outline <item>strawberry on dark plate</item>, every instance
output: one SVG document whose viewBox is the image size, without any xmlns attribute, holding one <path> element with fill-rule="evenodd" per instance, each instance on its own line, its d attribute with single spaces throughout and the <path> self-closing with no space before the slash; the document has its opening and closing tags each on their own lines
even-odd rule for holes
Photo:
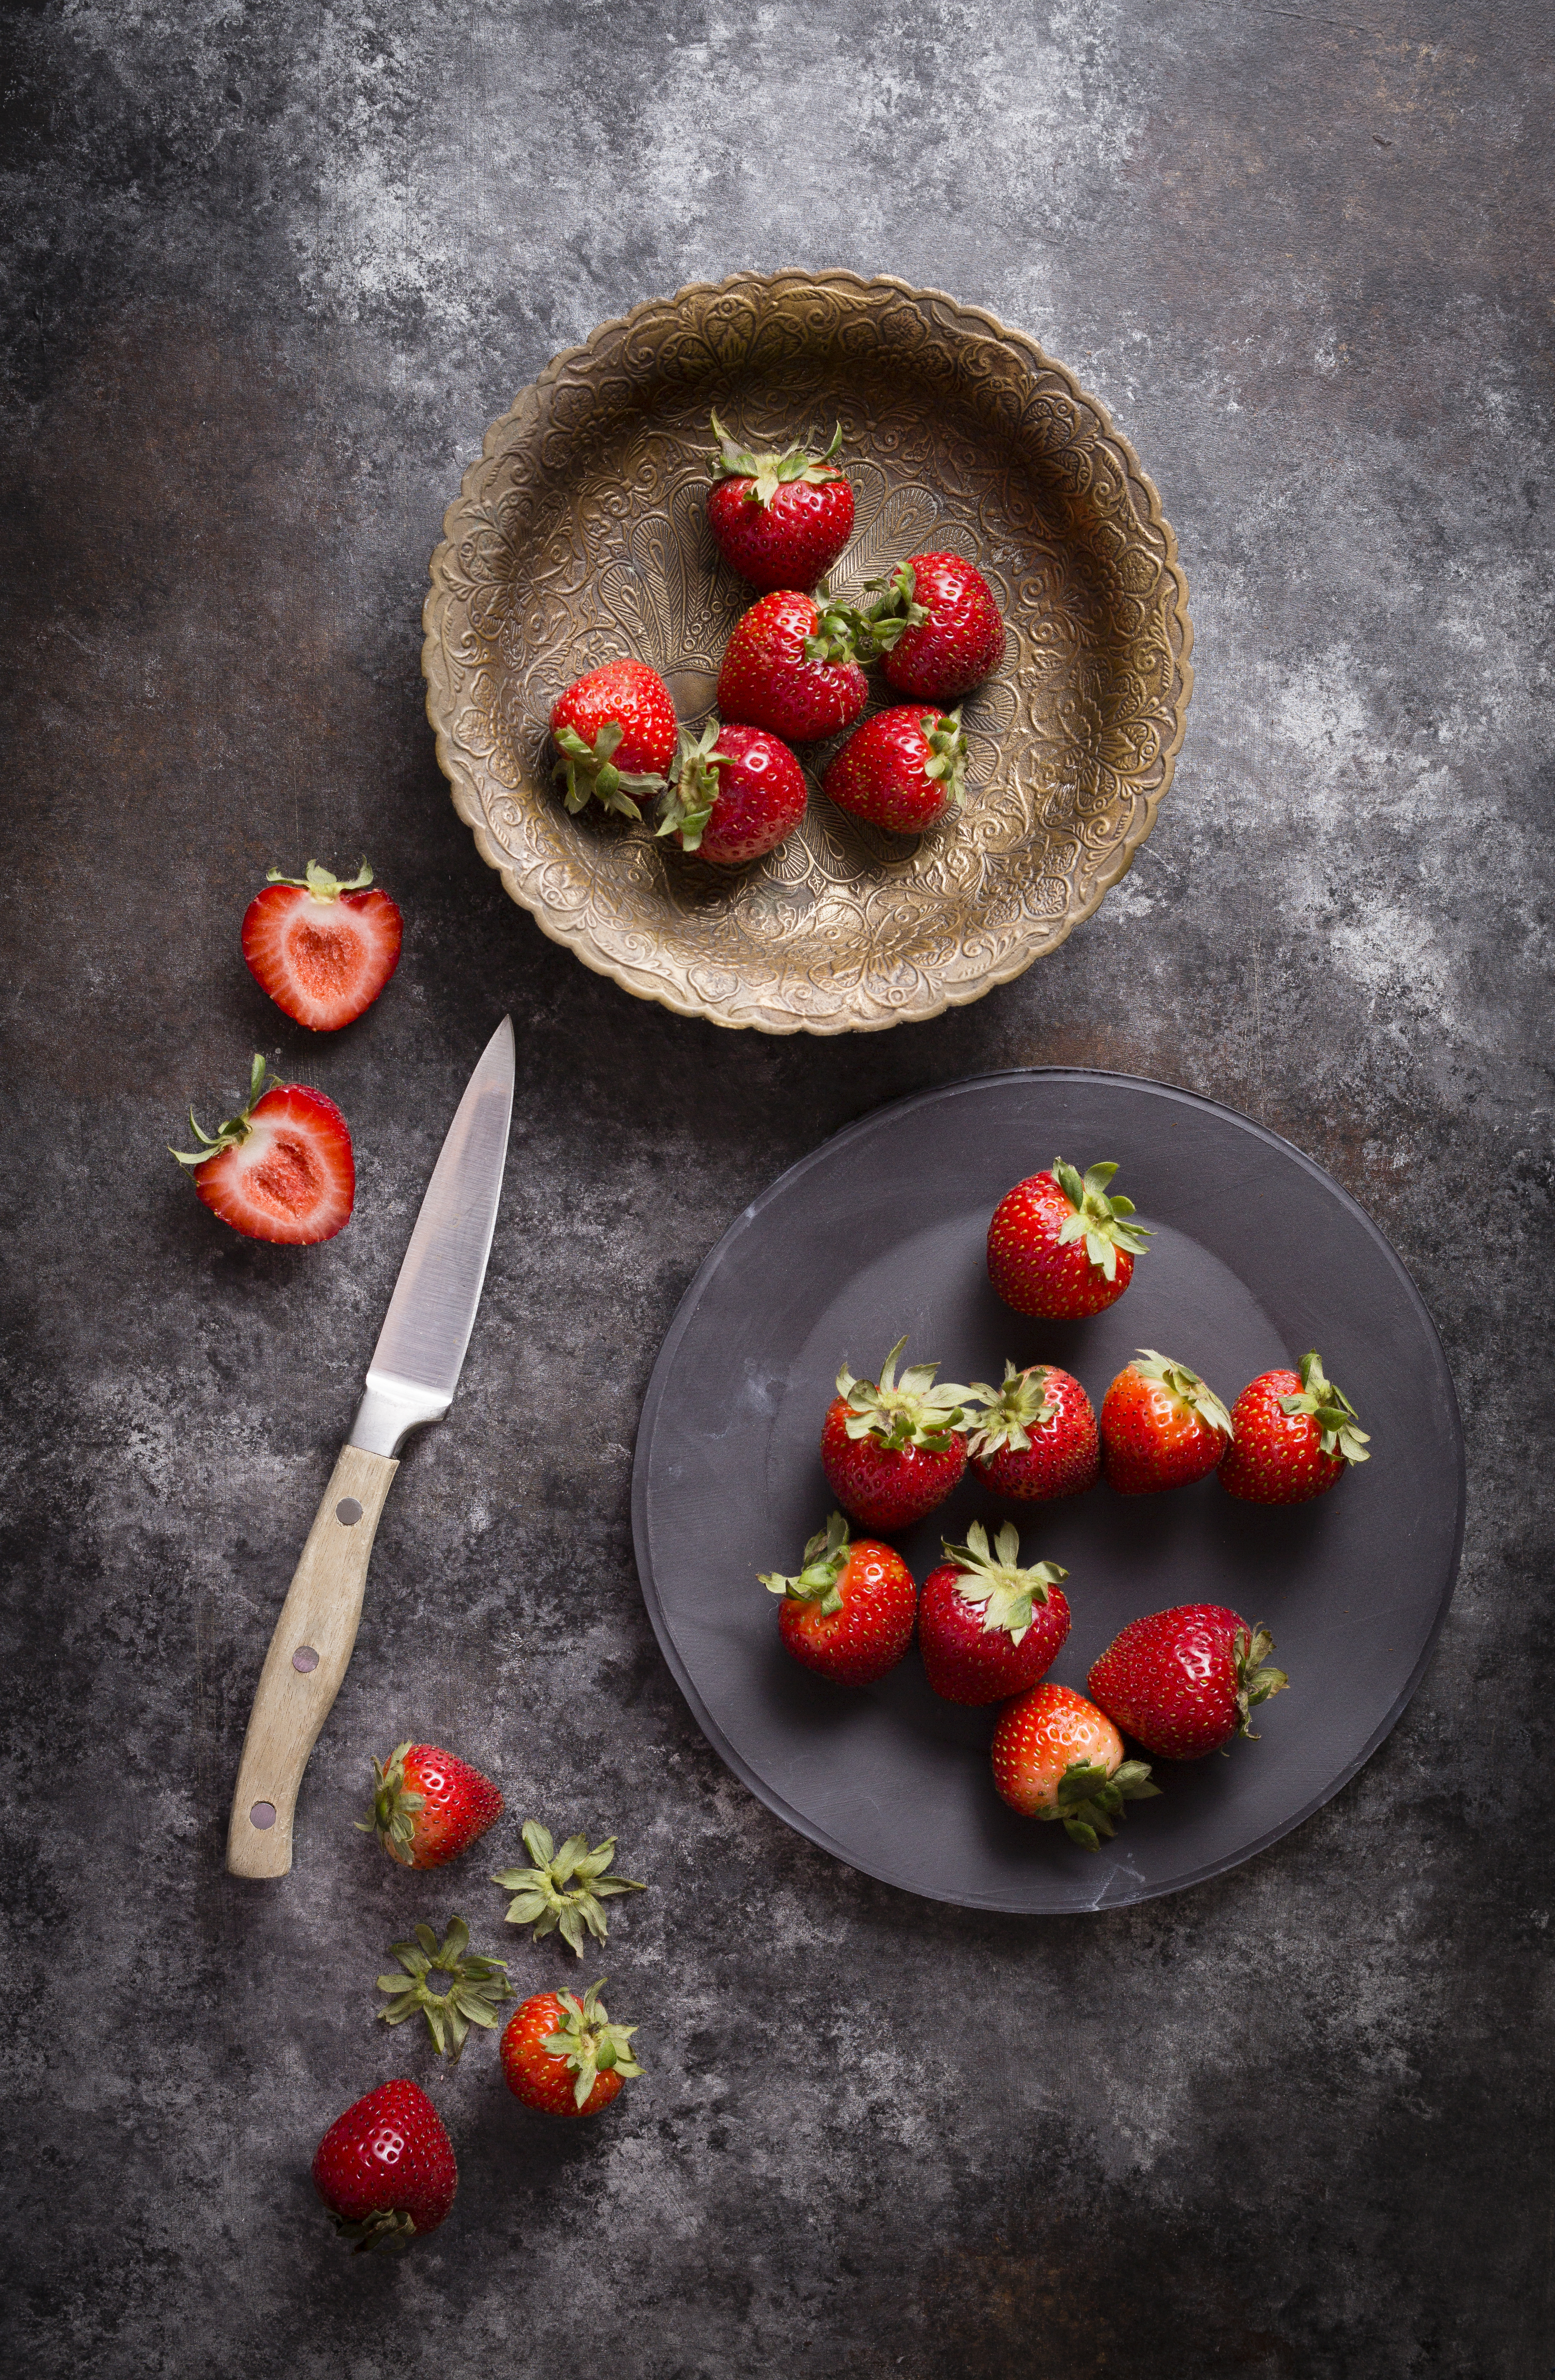
<svg viewBox="0 0 1555 2380">
<path fill-rule="evenodd" d="M 760 589 L 812 589 L 844 551 L 853 531 L 855 507 L 852 488 L 832 461 L 843 442 L 840 422 L 825 452 L 817 457 L 801 448 L 757 453 L 738 446 L 713 413 L 711 420 L 721 447 L 709 460 L 714 484 L 708 496 L 708 520 L 721 552 L 737 572 Z"/>
<path fill-rule="evenodd" d="M 638 2078 L 643 2071 L 629 2043 L 638 2027 L 612 2022 L 600 1998 L 605 1978 L 590 1985 L 581 2001 L 570 1991 L 539 1993 L 523 2002 L 509 2020 L 499 2046 L 504 2077 L 515 2095 L 534 2110 L 565 2118 L 589 2117 L 616 2098 L 626 2079 Z"/>
<path fill-rule="evenodd" d="M 957 1383 L 934 1384 L 935 1364 L 913 1366 L 896 1380 L 895 1363 L 906 1342 L 905 1337 L 892 1349 L 876 1381 L 856 1379 L 845 1364 L 837 1378 L 837 1394 L 827 1410 L 821 1435 L 821 1458 L 830 1486 L 849 1513 L 864 1526 L 887 1530 L 902 1529 L 939 1506 L 959 1482 L 966 1468 L 966 1445 L 959 1430 L 970 1391 Z"/>
<path fill-rule="evenodd" d="M 398 906 L 385 892 L 372 885 L 372 871 L 364 859 L 355 879 L 343 881 L 310 860 L 304 880 L 287 880 L 271 868 L 267 888 L 252 901 L 242 921 L 241 944 L 246 961 L 259 984 L 285 1013 L 310 1029 L 333 1032 L 352 1022 L 378 997 L 398 965 L 404 925 Z"/>
<path fill-rule="evenodd" d="M 803 818 L 808 801 L 804 773 L 789 747 L 769 731 L 733 721 L 723 726 L 713 717 L 698 738 L 683 728 L 674 775 L 663 799 L 658 835 L 674 834 L 682 848 L 717 865 L 739 865 L 761 856 L 780 844 Z"/>
<path fill-rule="evenodd" d="M 1117 1725 L 1159 1757 L 1189 1761 L 1223 1748 L 1237 1735 L 1250 1736 L 1249 1711 L 1289 1684 L 1284 1671 L 1266 1665 L 1274 1641 L 1262 1626 L 1251 1630 L 1236 1612 L 1221 1606 L 1185 1605 L 1137 1619 L 1125 1626 L 1090 1670 L 1087 1682 L 1093 1698 Z"/>
<path fill-rule="evenodd" d="M 407 1742 L 398 1743 L 385 1763 L 373 1758 L 374 1796 L 366 1817 L 358 1823 L 358 1830 L 376 1834 L 390 1856 L 406 1868 L 426 1869 L 441 1865 L 461 1855 L 494 1824 L 505 1806 L 501 1791 L 471 1765 L 435 1745 Z"/>
<path fill-rule="evenodd" d="M 1133 1200 L 1108 1193 L 1118 1166 L 1112 1162 L 1093 1164 L 1083 1176 L 1060 1157 L 1051 1169 L 1018 1182 L 1000 1201 L 990 1223 L 987 1253 L 990 1279 L 998 1294 L 1019 1314 L 1044 1319 L 1083 1319 L 1105 1309 L 1124 1294 L 1130 1282 L 1135 1257 L 1147 1252 L 1149 1233 L 1130 1220 L 1136 1211 Z"/>
<path fill-rule="evenodd" d="M 1147 1762 L 1126 1760 L 1118 1730 L 1101 1709 L 1070 1688 L 1045 1681 L 1004 1706 L 996 1723 L 991 1750 L 994 1784 L 1001 1797 L 1021 1815 L 1063 1824 L 1069 1839 L 1080 1847 L 1098 1851 L 1100 1838 L 1112 1836 L 1128 1801 L 1160 1796 Z"/>
<path fill-rule="evenodd" d="M 1020 1567 L 1018 1533 L 1011 1523 L 1002 1525 L 992 1549 L 982 1523 L 971 1524 L 966 1546 L 944 1545 L 945 1560 L 926 1579 L 919 1605 L 919 1647 L 929 1685 L 940 1696 L 957 1704 L 978 1706 L 1002 1700 L 1035 1685 L 1045 1675 L 1069 1634 L 1070 1609 L 1058 1584 L 1068 1572 L 1049 1561 Z"/>
<path fill-rule="evenodd" d="M 1190 1484 L 1206 1475 L 1221 1463 L 1232 1441 L 1232 1421 L 1222 1402 L 1192 1368 L 1149 1349 L 1141 1349 L 1133 1362 L 1113 1379 L 1099 1415 L 1105 1475 L 1115 1491 L 1125 1494 L 1154 1492 Z"/>
<path fill-rule="evenodd" d="M 881 655 L 886 680 L 902 694 L 935 703 L 950 703 L 972 689 L 998 664 L 1005 647 L 1005 626 L 988 584 L 977 567 L 956 553 L 936 552 L 913 555 L 885 581 L 869 582 L 887 589 L 865 616 L 869 637 Z"/>
<path fill-rule="evenodd" d="M 904 833 L 922 832 L 962 799 L 968 750 L 958 710 L 944 715 L 933 708 L 910 703 L 879 713 L 857 729 L 829 766 L 821 782 L 828 796 L 842 808 L 879 827 Z"/>
<path fill-rule="evenodd" d="M 1281 1368 L 1258 1376 L 1244 1389 L 1231 1411 L 1233 1441 L 1220 1467 L 1221 1483 L 1231 1494 L 1245 1500 L 1268 1504 L 1287 1504 L 1307 1500 L 1330 1489 L 1350 1466 L 1369 1461 L 1368 1434 L 1361 1430 L 1350 1401 L 1327 1378 L 1316 1349 L 1303 1356 L 1298 1373 Z"/>
<path fill-rule="evenodd" d="M 194 1152 L 168 1151 L 191 1172 L 198 1196 L 213 1213 L 245 1236 L 274 1243 L 310 1245 L 331 1237 L 348 1221 L 354 1203 L 355 1173 L 350 1134 L 340 1110 L 322 1093 L 303 1086 L 276 1083 L 266 1088 L 267 1061 L 257 1053 L 252 1062 L 249 1103 L 207 1136 L 190 1113 L 190 1126 L 202 1147 Z"/>
<path fill-rule="evenodd" d="M 1099 1469 L 1099 1441 L 1096 1416 L 1082 1384 L 1071 1374 L 1056 1366 L 1038 1365 L 1020 1371 L 1006 1358 L 1003 1382 L 997 1390 L 987 1383 L 972 1383 L 968 1394 L 973 1406 L 966 1432 L 972 1470 L 993 1492 L 1022 1500 L 1050 1500 L 1084 1491 L 1095 1484 Z"/>
<path fill-rule="evenodd" d="M 868 1538 L 852 1540 L 844 1518 L 834 1512 L 827 1527 L 808 1540 L 799 1574 L 759 1573 L 767 1591 L 783 1597 L 778 1621 L 784 1647 L 802 1664 L 840 1683 L 857 1687 L 873 1682 L 900 1662 L 911 1640 L 917 1609 L 917 1588 L 911 1574 L 895 1548 Z"/>
<path fill-rule="evenodd" d="M 843 731 L 859 716 L 869 693 L 866 678 L 855 654 L 855 622 L 844 607 L 819 604 L 808 594 L 785 589 L 767 594 L 738 619 L 724 650 L 717 687 L 717 705 L 722 717 L 760 727 L 790 742 L 815 741 Z"/>
<path fill-rule="evenodd" d="M 344 2111 L 321 2140 L 312 2163 L 313 2181 L 342 2238 L 353 2241 L 358 2253 L 379 2248 L 402 2248 L 440 2227 L 451 2209 L 457 2188 L 457 2168 L 452 2143 L 433 2104 L 413 2081 L 397 2079 L 383 2083 Z"/>
<path fill-rule="evenodd" d="M 553 773 L 565 785 L 565 807 L 572 814 L 581 811 L 593 797 L 607 810 L 636 820 L 642 817 L 638 800 L 662 793 L 676 747 L 678 728 L 670 690 L 657 672 L 635 658 L 625 658 L 601 665 L 569 685 L 552 708 L 549 728 L 562 756 Z"/>
</svg>

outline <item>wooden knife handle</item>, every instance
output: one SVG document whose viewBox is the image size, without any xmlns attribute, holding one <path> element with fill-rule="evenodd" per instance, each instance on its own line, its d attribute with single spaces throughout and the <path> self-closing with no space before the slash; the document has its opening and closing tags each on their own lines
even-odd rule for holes
<svg viewBox="0 0 1555 2380">
<path fill-rule="evenodd" d="M 294 1806 L 308 1758 L 344 1679 L 357 1634 L 372 1542 L 398 1462 L 349 1445 L 343 1449 L 303 1549 L 265 1659 L 245 1737 L 229 1828 L 226 1867 L 234 1875 L 255 1878 L 278 1877 L 291 1869 Z"/>
</svg>

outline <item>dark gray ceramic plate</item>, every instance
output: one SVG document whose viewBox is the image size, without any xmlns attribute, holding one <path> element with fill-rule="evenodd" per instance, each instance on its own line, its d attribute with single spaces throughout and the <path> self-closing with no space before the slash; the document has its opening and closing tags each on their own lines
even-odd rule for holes
<svg viewBox="0 0 1555 2380">
<path fill-rule="evenodd" d="M 1117 1906 L 1203 1881 L 1271 1844 L 1335 1793 L 1389 1732 L 1423 1673 L 1452 1591 L 1464 1530 L 1464 1452 L 1454 1391 L 1435 1329 L 1399 1257 L 1355 1202 L 1322 1170 L 1253 1121 L 1193 1095 L 1127 1076 L 1044 1069 L 956 1082 L 889 1106 L 850 1127 L 782 1176 L 730 1227 L 686 1293 L 653 1371 L 637 1445 L 633 1515 L 639 1572 L 660 1645 L 701 1726 L 726 1763 L 777 1815 L 852 1866 L 918 1894 L 968 1906 L 1041 1913 Z M 1001 1504 L 971 1481 L 899 1544 L 918 1579 L 978 1514 L 1019 1521 L 1024 1558 L 1066 1564 L 1073 1631 L 1051 1676 L 1083 1689 L 1087 1667 L 1127 1619 L 1189 1599 L 1226 1603 L 1272 1629 L 1292 1688 L 1258 1712 L 1259 1740 L 1194 1766 L 1159 1767 L 1165 1798 L 1139 1806 L 1099 1855 L 1008 1811 L 992 1791 L 987 1752 L 994 1714 L 948 1706 L 929 1690 L 916 1652 L 873 1690 L 839 1690 L 801 1669 L 780 1648 L 774 1605 L 755 1572 L 791 1568 L 832 1505 L 816 1447 L 839 1362 L 870 1376 L 904 1330 L 909 1360 L 936 1358 L 948 1379 L 998 1379 L 1002 1359 L 1055 1361 L 1078 1374 L 1095 1402 L 1137 1346 L 1154 1346 L 1197 1367 L 1229 1402 L 1252 1376 L 1317 1346 L 1372 1435 L 1373 1460 L 1315 1503 L 1281 1512 L 1235 1503 L 1213 1479 L 1160 1497 L 1119 1499 L 1104 1487 L 1056 1505 Z M 1058 1155 L 1083 1165 L 1110 1157 L 1156 1237 L 1119 1305 L 1084 1325 L 1034 1325 L 1005 1309 L 986 1281 L 987 1219 L 1004 1189 Z"/>
</svg>

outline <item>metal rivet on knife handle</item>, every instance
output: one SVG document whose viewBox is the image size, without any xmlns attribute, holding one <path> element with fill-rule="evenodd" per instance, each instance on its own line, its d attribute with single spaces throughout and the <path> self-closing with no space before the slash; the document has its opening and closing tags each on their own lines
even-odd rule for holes
<svg viewBox="0 0 1555 2380">
<path fill-rule="evenodd" d="M 354 1527 L 363 1517 L 363 1509 L 359 1501 L 354 1498 L 341 1499 L 335 1509 L 335 1517 L 344 1526 Z"/>
</svg>

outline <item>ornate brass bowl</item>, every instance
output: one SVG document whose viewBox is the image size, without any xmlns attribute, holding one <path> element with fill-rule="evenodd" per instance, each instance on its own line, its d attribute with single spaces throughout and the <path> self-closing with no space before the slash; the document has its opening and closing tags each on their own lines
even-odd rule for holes
<svg viewBox="0 0 1555 2380">
<path fill-rule="evenodd" d="M 1155 490 L 1102 406 L 1027 337 L 940 293 L 845 273 L 786 271 L 690 287 L 639 307 L 555 359 L 488 433 L 432 558 L 423 662 L 439 759 L 482 856 L 549 935 L 633 993 L 723 1025 L 781 1033 L 877 1029 L 971 1002 L 1060 943 L 1128 869 L 1171 781 L 1192 683 L 1185 585 Z M 836 743 L 804 747 L 812 801 L 804 824 L 773 854 L 742 870 L 720 870 L 602 813 L 569 817 L 552 784 L 547 715 L 565 685 L 601 661 L 632 652 L 661 669 L 687 723 L 710 710 L 726 635 L 755 593 L 720 560 L 704 518 L 710 408 L 749 445 L 770 445 L 844 428 L 844 460 L 856 497 L 856 534 L 831 583 L 847 594 L 917 550 L 958 550 L 978 562 L 1010 629 L 1003 664 L 963 706 L 971 752 L 966 804 L 920 839 L 876 832 L 833 808 L 819 788 Z"/>
</svg>

